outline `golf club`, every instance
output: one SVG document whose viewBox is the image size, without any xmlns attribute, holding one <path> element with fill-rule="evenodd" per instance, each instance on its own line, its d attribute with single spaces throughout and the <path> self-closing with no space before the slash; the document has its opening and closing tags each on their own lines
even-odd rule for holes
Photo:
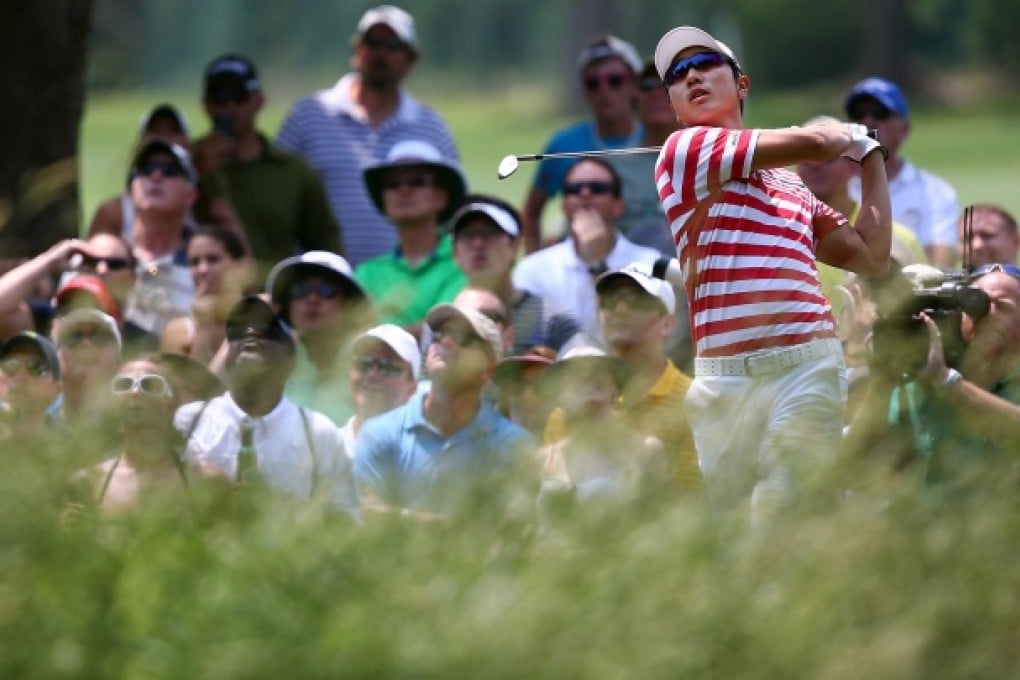
<svg viewBox="0 0 1020 680">
<path fill-rule="evenodd" d="M 500 162 L 498 168 L 498 177 L 501 181 L 513 174 L 518 169 L 520 161 L 540 161 L 546 159 L 624 155 L 652 153 L 658 153 L 662 147 L 633 147 L 627 148 L 541 154 L 507 155 Z"/>
<path fill-rule="evenodd" d="M 514 173 L 518 169 L 520 161 L 540 161 L 545 159 L 591 157 L 638 154 L 657 153 L 662 149 L 659 145 L 655 147 L 632 147 L 626 148 L 540 154 L 508 155 L 501 160 L 498 166 L 497 172 L 499 181 L 505 179 Z M 878 140 L 877 130 L 871 127 L 868 131 L 868 136 Z"/>
</svg>

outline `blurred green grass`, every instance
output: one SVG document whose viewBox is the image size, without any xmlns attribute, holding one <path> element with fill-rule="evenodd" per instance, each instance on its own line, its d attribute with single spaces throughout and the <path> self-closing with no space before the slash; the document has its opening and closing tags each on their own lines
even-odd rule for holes
<svg viewBox="0 0 1020 680">
<path fill-rule="evenodd" d="M 507 154 L 539 153 L 551 132 L 576 117 L 557 110 L 549 87 L 530 83 L 510 84 L 500 91 L 484 92 L 462 88 L 449 92 L 428 82 L 412 90 L 445 116 L 461 149 L 465 168 L 472 190 L 493 193 L 519 205 L 527 190 L 534 167 L 525 163 L 513 177 L 501 182 L 496 177 L 497 163 Z M 1020 193 L 1013 188 L 1020 166 L 1020 125 L 1016 124 L 1015 105 L 989 104 L 980 109 L 915 107 L 911 134 L 904 151 L 915 163 L 947 179 L 958 191 L 962 205 L 979 201 L 1000 203 L 1020 216 Z M 186 112 L 194 135 L 206 131 L 209 123 L 201 113 L 196 92 L 135 92 L 92 96 L 88 99 L 81 134 L 82 207 L 85 227 L 98 203 L 122 190 L 129 153 L 142 113 L 161 101 L 170 101 Z M 748 101 L 747 122 L 753 126 L 778 126 L 796 124 L 821 113 L 839 114 L 840 94 L 827 91 L 807 91 L 796 93 L 763 93 Z M 261 117 L 261 129 L 274 136 L 293 99 L 271 97 Z"/>
</svg>

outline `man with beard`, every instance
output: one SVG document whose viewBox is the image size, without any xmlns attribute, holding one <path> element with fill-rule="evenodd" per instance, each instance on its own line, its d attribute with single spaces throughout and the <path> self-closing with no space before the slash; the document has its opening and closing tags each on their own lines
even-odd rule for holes
<svg viewBox="0 0 1020 680">
<path fill-rule="evenodd" d="M 232 309 L 227 321 L 226 393 L 209 401 L 184 405 L 175 414 L 174 425 L 185 437 L 185 457 L 199 463 L 211 464 L 236 481 L 246 483 L 254 478 L 269 487 L 297 497 L 322 498 L 354 517 L 358 517 L 358 503 L 349 461 L 343 454 L 339 431 L 325 415 L 296 406 L 284 396 L 284 386 L 293 368 L 296 344 L 289 328 L 276 314 L 271 306 L 259 296 L 246 296 Z"/>
<path fill-rule="evenodd" d="M 504 351 L 497 326 L 479 311 L 444 303 L 432 308 L 425 321 L 432 335 L 425 357 L 425 373 L 430 382 L 428 389 L 419 391 L 404 405 L 365 423 L 356 441 L 355 467 L 358 480 L 370 495 L 382 503 L 381 510 L 400 508 L 406 513 L 427 513 L 427 517 L 476 515 L 485 507 L 501 514 L 523 497 L 531 498 L 537 486 L 537 470 L 531 469 L 530 436 L 521 428 L 499 414 L 482 399 L 482 393 Z"/>
<path fill-rule="evenodd" d="M 434 110 L 417 101 L 401 85 L 417 61 L 418 45 L 413 17 L 405 11 L 390 5 L 381 5 L 366 12 L 359 22 L 353 39 L 352 72 L 342 77 L 332 88 L 318 92 L 298 102 L 289 113 L 280 130 L 277 142 L 282 149 L 300 154 L 320 174 L 335 216 L 343 231 L 345 253 L 354 267 L 369 258 L 386 253 L 396 245 L 397 236 L 385 217 L 377 211 L 362 181 L 362 169 L 383 161 L 395 143 L 409 139 L 423 139 L 439 149 L 444 158 L 459 162 L 457 148 L 446 124 Z"/>
</svg>

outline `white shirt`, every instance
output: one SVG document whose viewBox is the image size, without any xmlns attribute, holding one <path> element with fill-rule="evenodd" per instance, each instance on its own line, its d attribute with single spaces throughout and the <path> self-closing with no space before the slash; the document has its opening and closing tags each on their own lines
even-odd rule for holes
<svg viewBox="0 0 1020 680">
<path fill-rule="evenodd" d="M 180 262 L 180 256 L 175 252 L 145 263 L 139 260 L 136 270 L 136 281 L 128 297 L 124 318 L 150 333 L 159 335 L 168 321 L 176 317 L 189 315 L 194 298 L 195 290 L 193 279 L 187 265 Z"/>
<path fill-rule="evenodd" d="M 595 277 L 589 270 L 589 265 L 580 259 L 575 250 L 573 240 L 568 239 L 528 255 L 517 263 L 512 275 L 514 287 L 528 291 L 535 295 L 555 302 L 557 307 L 574 316 L 584 332 L 601 342 L 603 337 L 598 317 L 597 300 L 594 284 Z M 605 263 L 608 270 L 620 269 L 634 261 L 651 264 L 662 256 L 657 250 L 635 244 L 617 232 L 617 240 Z"/>
<path fill-rule="evenodd" d="M 308 424 L 307 436 L 299 408 L 284 396 L 271 412 L 262 417 L 250 417 L 241 409 L 228 392 L 211 400 L 202 412 L 203 402 L 194 402 L 180 407 L 174 417 L 174 426 L 185 436 L 194 427 L 184 449 L 187 459 L 212 463 L 232 478 L 236 475 L 237 455 L 240 448 L 240 422 L 246 418 L 251 418 L 259 476 L 269 485 L 291 495 L 307 498 L 321 495 L 356 519 L 360 516 L 358 496 L 354 484 L 350 460 L 344 452 L 339 430 L 327 417 L 315 411 L 304 409 Z"/>
<path fill-rule="evenodd" d="M 889 179 L 889 189 L 893 220 L 907 227 L 913 232 L 924 247 L 935 245 L 957 248 L 958 244 L 957 222 L 960 214 L 960 209 L 956 192 L 946 181 L 917 167 L 905 159 L 896 177 Z M 861 196 L 859 178 L 852 178 L 848 187 L 850 195 L 855 201 L 860 202 Z"/>
</svg>

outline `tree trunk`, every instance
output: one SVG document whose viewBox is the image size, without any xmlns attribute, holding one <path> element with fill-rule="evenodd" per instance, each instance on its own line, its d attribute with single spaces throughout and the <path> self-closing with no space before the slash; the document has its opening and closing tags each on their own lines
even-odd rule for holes
<svg viewBox="0 0 1020 680">
<path fill-rule="evenodd" d="M 565 63 L 562 72 L 569 75 L 570 88 L 566 89 L 571 109 L 585 108 L 584 95 L 579 86 L 576 65 L 578 56 L 587 44 L 600 34 L 611 33 L 617 16 L 616 0 L 573 0 L 570 16 L 574 18 L 565 28 L 565 49 L 563 56 Z"/>
<path fill-rule="evenodd" d="M 912 90 L 914 76 L 909 58 L 909 48 L 910 12 L 908 0 L 872 0 L 867 4 L 870 20 L 865 23 L 867 27 L 861 46 L 860 67 L 866 75 L 878 75 L 889 79 L 897 83 L 906 91 Z"/>
<path fill-rule="evenodd" d="M 0 225 L 0 258 L 23 257 L 37 254 L 62 238 L 77 235 L 79 216 L 77 174 L 77 147 L 80 121 L 83 111 L 86 56 L 92 0 L 5 0 L 0 9 L 0 96 L 4 102 L 0 109 Z"/>
</svg>

